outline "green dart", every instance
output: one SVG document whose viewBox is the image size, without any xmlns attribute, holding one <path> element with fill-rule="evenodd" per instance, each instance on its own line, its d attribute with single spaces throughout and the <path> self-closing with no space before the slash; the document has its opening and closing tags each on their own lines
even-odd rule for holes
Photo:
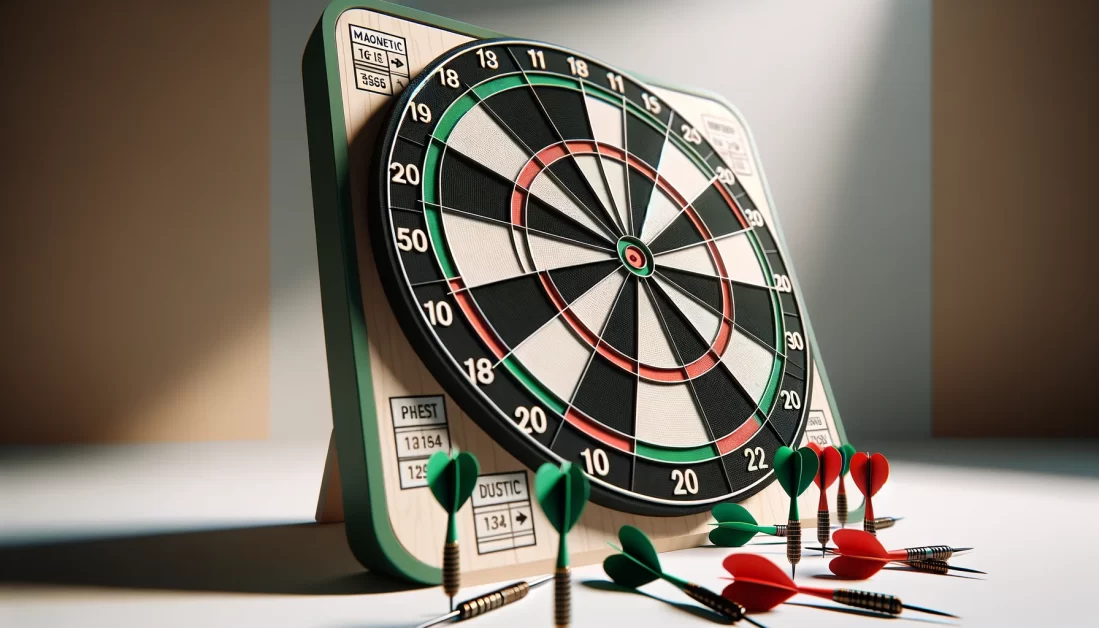
<svg viewBox="0 0 1099 628">
<path fill-rule="evenodd" d="M 734 622 L 743 619 L 757 626 L 762 626 L 746 616 L 744 608 L 736 602 L 727 599 L 699 585 L 683 580 L 663 571 L 656 551 L 651 542 L 642 531 L 632 526 L 626 525 L 620 528 L 619 537 L 622 547 L 610 546 L 620 553 L 608 557 L 603 564 L 605 572 L 619 586 L 633 589 L 654 581 L 659 578 L 671 584 L 696 601 Z"/>
<path fill-rule="evenodd" d="M 435 498 L 447 513 L 447 529 L 443 551 L 443 587 L 450 600 L 450 610 L 454 611 L 454 599 L 460 588 L 460 574 L 459 551 L 456 515 L 472 494 L 479 474 L 479 463 L 471 453 L 454 450 L 449 453 L 440 451 L 434 454 L 429 458 L 426 471 L 428 485 Z"/>
<path fill-rule="evenodd" d="M 567 534 L 579 519 L 590 496 L 590 482 L 580 467 L 565 461 L 559 467 L 551 463 L 545 463 L 538 470 L 534 478 L 535 495 L 544 513 L 552 526 L 559 534 L 558 552 L 554 578 L 555 626 L 562 628 L 571 623 L 571 590 Z"/>
<path fill-rule="evenodd" d="M 787 528 L 787 557 L 791 565 L 792 578 L 796 571 L 796 566 L 800 561 L 802 553 L 800 518 L 797 499 L 813 481 L 818 471 L 818 459 L 814 451 L 809 446 L 796 450 L 783 446 L 778 448 L 774 458 L 774 470 L 782 488 L 790 498 L 790 505 Z"/>
<path fill-rule="evenodd" d="M 726 547 L 742 547 L 757 534 L 785 537 L 787 533 L 787 526 L 783 525 L 771 526 L 764 526 L 758 525 L 755 519 L 743 506 L 733 503 L 723 503 L 713 508 L 711 512 L 716 522 L 709 525 L 716 526 L 709 534 L 709 540 L 715 545 Z"/>
<path fill-rule="evenodd" d="M 842 460 L 842 465 L 838 481 L 837 501 L 836 506 L 838 519 L 843 528 L 848 521 L 848 510 L 847 497 L 844 479 L 849 472 L 851 459 L 857 450 L 852 444 L 848 443 L 837 448 L 841 454 Z"/>
</svg>

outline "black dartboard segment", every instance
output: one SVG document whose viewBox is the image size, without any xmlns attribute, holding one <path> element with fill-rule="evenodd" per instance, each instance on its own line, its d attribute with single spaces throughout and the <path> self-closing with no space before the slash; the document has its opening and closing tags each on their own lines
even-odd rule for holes
<svg viewBox="0 0 1099 628">
<path fill-rule="evenodd" d="M 802 317 L 781 251 L 755 204 L 693 122 L 662 100 L 661 92 L 621 71 L 568 50 L 529 41 L 489 40 L 462 45 L 438 59 L 410 84 L 395 105 L 374 161 L 375 210 L 369 216 L 375 259 L 386 293 L 408 338 L 433 375 L 469 415 L 513 455 L 534 469 L 543 462 L 569 460 L 583 466 L 593 481 L 593 500 L 613 508 L 639 514 L 674 515 L 702 511 L 725 499 L 742 499 L 766 486 L 769 466 L 746 471 L 747 456 L 770 459 L 778 446 L 792 442 L 804 425 L 812 374 Z"/>
</svg>

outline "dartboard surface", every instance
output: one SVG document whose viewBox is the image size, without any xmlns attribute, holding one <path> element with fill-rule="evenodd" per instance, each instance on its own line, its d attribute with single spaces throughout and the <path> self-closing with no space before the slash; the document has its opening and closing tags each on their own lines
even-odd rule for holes
<svg viewBox="0 0 1099 628">
<path fill-rule="evenodd" d="M 375 157 L 370 227 L 377 267 L 390 302 L 410 342 L 438 381 L 472 418 L 511 453 L 533 469 L 546 460 L 581 463 L 593 480 L 593 500 L 615 509 L 646 515 L 675 515 L 703 511 L 715 502 L 752 495 L 773 479 L 768 464 L 778 446 L 795 442 L 804 426 L 812 373 L 799 310 L 784 259 L 762 213 L 703 135 L 642 82 L 621 71 L 568 50 L 537 42 L 510 39 L 478 41 L 456 48 L 427 67 L 396 102 Z"/>
</svg>

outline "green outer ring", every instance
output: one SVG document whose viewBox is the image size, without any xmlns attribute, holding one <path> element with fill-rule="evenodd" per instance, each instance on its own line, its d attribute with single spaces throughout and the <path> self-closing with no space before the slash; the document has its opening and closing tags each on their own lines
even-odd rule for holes
<svg viewBox="0 0 1099 628">
<path fill-rule="evenodd" d="M 501 33 L 379 0 L 334 0 L 325 10 L 311 34 L 303 54 L 302 67 L 312 192 L 318 250 L 318 259 L 333 417 L 333 435 L 337 450 L 348 544 L 357 560 L 371 571 L 417 583 L 437 585 L 441 582 L 441 570 L 423 562 L 408 552 L 395 536 L 388 513 L 378 437 L 366 325 L 362 306 L 350 188 L 349 163 L 335 33 L 336 22 L 344 11 L 358 8 L 390 15 L 481 39 L 503 37 Z M 848 442 L 822 360 L 813 359 L 842 444 Z M 722 96 L 703 90 L 675 87 L 678 91 L 719 102 L 738 120 L 743 121 L 742 113 Z M 819 355 L 818 343 L 807 315 L 801 320 L 814 356 Z M 786 245 L 779 218 L 773 211 L 774 233 L 784 250 Z M 759 176 L 770 207 L 775 204 L 761 166 Z M 753 156 L 760 154 L 749 127 L 743 124 Z M 654 86 L 670 88 L 668 84 L 634 73 L 639 79 Z M 796 297 L 804 303 L 793 269 L 789 270 Z"/>
<path fill-rule="evenodd" d="M 583 93 L 587 91 L 610 104 L 620 107 L 622 100 L 600 86 L 577 79 L 534 71 L 525 71 L 491 78 L 475 85 L 448 106 L 432 133 L 424 160 L 422 185 L 425 219 L 433 241 L 441 244 L 432 248 L 447 279 L 458 277 L 454 263 L 446 249 L 438 200 L 440 144 L 444 144 L 460 120 L 477 104 L 499 92 L 525 87 L 528 83 L 569 89 Z M 698 461 L 720 456 L 713 443 L 696 447 L 676 448 L 647 443 L 634 437 L 634 454 L 657 461 L 668 462 Z M 517 361 L 510 357 L 504 361 L 505 367 L 545 404 L 561 414 L 566 405 L 521 367 Z M 757 410 L 764 418 L 769 414 L 782 382 L 784 359 L 776 354 L 768 382 Z M 668 137 L 708 179 L 717 174 L 691 146 L 676 135 L 668 133 Z M 773 273 L 768 259 L 754 233 L 748 231 L 747 235 L 765 274 L 765 279 L 774 287 Z M 783 341 L 785 332 L 781 299 L 773 290 L 771 296 L 777 344 Z M 627 111 L 662 134 L 663 123 L 631 102 L 626 101 Z M 752 417 L 761 427 L 766 420 L 754 412 Z M 699 457 L 701 450 L 713 451 L 711 456 Z M 472 91 L 477 97 L 470 96 L 468 91 Z"/>
</svg>

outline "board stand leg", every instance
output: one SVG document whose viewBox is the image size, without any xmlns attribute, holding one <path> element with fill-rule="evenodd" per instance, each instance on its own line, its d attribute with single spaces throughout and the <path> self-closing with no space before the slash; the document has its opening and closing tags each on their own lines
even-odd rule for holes
<svg viewBox="0 0 1099 628">
<path fill-rule="evenodd" d="M 317 523 L 339 523 L 345 520 L 336 446 L 333 433 L 330 438 L 323 474 L 321 481 L 315 518 Z"/>
</svg>

